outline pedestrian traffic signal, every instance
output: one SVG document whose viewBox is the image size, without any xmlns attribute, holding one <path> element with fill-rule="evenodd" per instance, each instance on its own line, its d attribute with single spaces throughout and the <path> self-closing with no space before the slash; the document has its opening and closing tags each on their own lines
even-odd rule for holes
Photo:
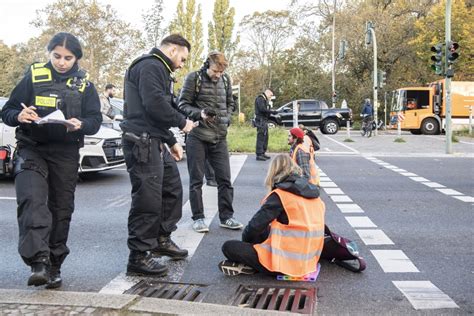
<svg viewBox="0 0 474 316">
<path fill-rule="evenodd" d="M 378 82 L 379 88 L 383 88 L 386 84 L 386 72 L 384 71 L 379 71 L 378 74 Z"/>
<path fill-rule="evenodd" d="M 431 56 L 431 60 L 434 62 L 431 66 L 431 67 L 435 72 L 438 76 L 443 74 L 443 45 L 444 44 L 440 43 L 436 45 L 431 47 L 431 51 L 436 54 Z"/>
<path fill-rule="evenodd" d="M 457 51 L 458 47 L 459 49 L 459 44 L 456 42 L 449 42 L 448 45 L 447 54 L 447 58 L 448 64 L 453 64 L 455 60 L 459 57 L 459 53 Z"/>
</svg>

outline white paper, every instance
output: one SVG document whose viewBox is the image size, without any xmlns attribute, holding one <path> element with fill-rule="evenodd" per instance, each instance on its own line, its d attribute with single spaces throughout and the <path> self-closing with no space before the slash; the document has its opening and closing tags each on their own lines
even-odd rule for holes
<svg viewBox="0 0 474 316">
<path fill-rule="evenodd" d="M 55 111 L 51 113 L 46 116 L 35 121 L 35 123 L 39 124 L 39 125 L 43 124 L 47 124 L 51 123 L 56 124 L 61 124 L 69 128 L 74 128 L 74 124 L 65 119 L 65 117 L 62 111 L 60 110 L 55 110 Z"/>
</svg>

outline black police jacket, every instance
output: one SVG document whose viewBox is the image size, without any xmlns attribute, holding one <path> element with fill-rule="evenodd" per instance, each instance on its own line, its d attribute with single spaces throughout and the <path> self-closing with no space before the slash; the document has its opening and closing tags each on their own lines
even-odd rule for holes
<svg viewBox="0 0 474 316">
<path fill-rule="evenodd" d="M 31 69 L 29 70 L 17 86 L 13 90 L 9 99 L 2 110 L 2 118 L 5 123 L 10 126 L 19 126 L 17 129 L 17 139 L 29 140 L 35 143 L 46 143 L 53 142 L 74 143 L 83 144 L 84 135 L 93 135 L 99 130 L 102 120 L 102 116 L 100 110 L 100 101 L 96 89 L 90 81 L 82 94 L 80 116 L 76 118 L 83 122 L 80 130 L 73 132 L 67 132 L 66 127 L 60 124 L 50 124 L 38 125 L 34 123 L 19 123 L 18 116 L 23 108 L 21 102 L 28 106 L 34 105 L 35 93 L 32 81 Z M 53 80 L 62 82 L 79 75 L 79 67 L 76 63 L 67 73 L 61 74 L 55 71 L 50 62 L 44 66 L 51 70 Z"/>
<path fill-rule="evenodd" d="M 176 142 L 169 128 L 174 127 L 184 128 L 186 124 L 186 119 L 177 109 L 174 103 L 173 84 L 173 78 L 170 70 L 172 66 L 171 60 L 157 48 L 153 48 L 149 54 L 140 57 L 132 63 L 125 75 L 124 106 L 124 121 L 119 125 L 124 132 L 131 132 L 139 135 L 143 133 L 148 133 L 153 137 L 159 138 L 172 147 Z M 160 58 L 153 56 L 157 54 Z"/>
</svg>

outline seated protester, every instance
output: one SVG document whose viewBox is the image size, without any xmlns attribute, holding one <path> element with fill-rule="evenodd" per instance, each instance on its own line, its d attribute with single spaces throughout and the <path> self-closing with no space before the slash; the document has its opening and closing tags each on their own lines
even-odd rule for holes
<svg viewBox="0 0 474 316">
<path fill-rule="evenodd" d="M 231 276 L 241 274 L 251 274 L 257 272 L 274 275 L 281 274 L 300 277 L 316 271 L 324 241 L 324 223 L 325 205 L 319 197 L 319 188 L 301 176 L 301 170 L 286 154 L 280 154 L 272 160 L 265 182 L 270 192 L 264 199 L 259 210 L 253 217 L 245 228 L 242 235 L 242 241 L 234 240 L 226 241 L 222 247 L 223 254 L 228 259 L 219 263 L 219 267 L 224 274 Z"/>
<path fill-rule="evenodd" d="M 315 152 L 320 149 L 320 144 L 319 140 L 312 130 L 306 127 L 302 124 L 299 124 L 298 127 L 303 130 L 304 134 L 304 138 L 303 139 L 305 147 L 309 149 L 312 147 L 313 151 Z"/>
<path fill-rule="evenodd" d="M 302 169 L 303 176 L 307 178 L 310 183 L 314 184 L 319 186 L 320 178 L 319 180 L 319 175 L 314 158 L 314 151 L 312 146 L 308 147 L 304 145 L 304 140 L 305 134 L 302 129 L 295 127 L 289 130 L 288 143 L 291 147 L 290 148 L 290 156 L 295 163 Z"/>
</svg>

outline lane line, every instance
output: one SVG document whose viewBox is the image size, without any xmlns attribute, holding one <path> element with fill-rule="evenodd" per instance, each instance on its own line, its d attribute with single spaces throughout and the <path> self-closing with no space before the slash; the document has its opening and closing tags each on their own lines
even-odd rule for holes
<svg viewBox="0 0 474 316">
<path fill-rule="evenodd" d="M 357 228 L 365 228 L 370 227 L 368 228 L 377 227 L 377 225 L 371 221 L 369 217 L 365 216 L 346 216 L 345 218 L 352 227 Z"/>
<path fill-rule="evenodd" d="M 423 182 L 421 183 L 429 187 L 434 188 L 445 188 L 445 186 L 435 182 L 431 182 L 432 181 L 428 182 Z"/>
<path fill-rule="evenodd" d="M 330 181 L 332 182 L 320 182 L 320 187 L 325 188 L 337 188 L 337 186 L 334 182 Z"/>
<path fill-rule="evenodd" d="M 353 202 L 353 201 L 349 196 L 345 195 L 330 195 L 330 198 L 335 202 Z"/>
<path fill-rule="evenodd" d="M 325 190 L 326 194 L 331 195 L 331 194 L 334 195 L 343 195 L 344 193 L 341 189 L 337 188 L 324 188 L 324 192 Z"/>
<path fill-rule="evenodd" d="M 410 179 L 414 180 L 412 181 L 421 182 L 429 182 L 431 181 L 423 177 L 417 176 L 414 177 L 410 177 Z"/>
<path fill-rule="evenodd" d="M 366 245 L 394 245 L 393 241 L 381 230 L 379 229 L 356 229 L 356 231 L 359 236 Z"/>
<path fill-rule="evenodd" d="M 416 267 L 405 254 L 402 250 L 370 250 L 385 273 L 397 273 L 420 272 Z"/>
<path fill-rule="evenodd" d="M 474 201 L 474 197 L 468 196 L 452 196 L 452 197 L 462 201 L 464 202 L 473 203 Z"/>
<path fill-rule="evenodd" d="M 183 214 L 176 231 L 171 235 L 174 242 L 179 246 L 188 250 L 189 254 L 186 261 L 189 261 L 195 252 L 205 234 L 195 232 L 192 228 L 191 209 L 189 199 L 183 206 Z M 144 278 L 138 277 L 132 277 L 126 276 L 125 272 L 122 272 L 113 279 L 99 291 L 99 293 L 112 294 L 121 294 Z M 202 189 L 203 199 L 205 206 L 205 223 L 209 226 L 218 211 L 217 202 L 217 188 L 203 185 Z M 231 176 L 231 182 L 234 182 L 241 170 L 247 158 L 247 155 L 230 155 Z M 239 217 L 237 213 L 235 217 Z"/>
<path fill-rule="evenodd" d="M 416 310 L 425 309 L 459 308 L 459 306 L 447 295 L 442 292 L 442 291 L 429 281 L 392 281 L 393 283 L 402 293 L 408 300 Z"/>
<path fill-rule="evenodd" d="M 342 213 L 364 213 L 364 212 L 360 206 L 356 204 L 337 204 L 335 205 L 339 208 Z"/>
<path fill-rule="evenodd" d="M 348 149 L 352 152 L 356 154 L 360 154 L 360 152 L 340 142 L 330 137 L 323 135 L 325 138 L 330 140 L 331 141 L 335 142 L 335 143 L 340 145 Z"/>
<path fill-rule="evenodd" d="M 449 195 L 455 195 L 459 196 L 460 195 L 464 195 L 464 194 L 458 191 L 451 189 L 448 188 L 444 189 L 435 189 L 438 191 L 444 194 Z"/>
<path fill-rule="evenodd" d="M 16 197 L 0 197 L 0 200 L 16 200 Z"/>
</svg>

